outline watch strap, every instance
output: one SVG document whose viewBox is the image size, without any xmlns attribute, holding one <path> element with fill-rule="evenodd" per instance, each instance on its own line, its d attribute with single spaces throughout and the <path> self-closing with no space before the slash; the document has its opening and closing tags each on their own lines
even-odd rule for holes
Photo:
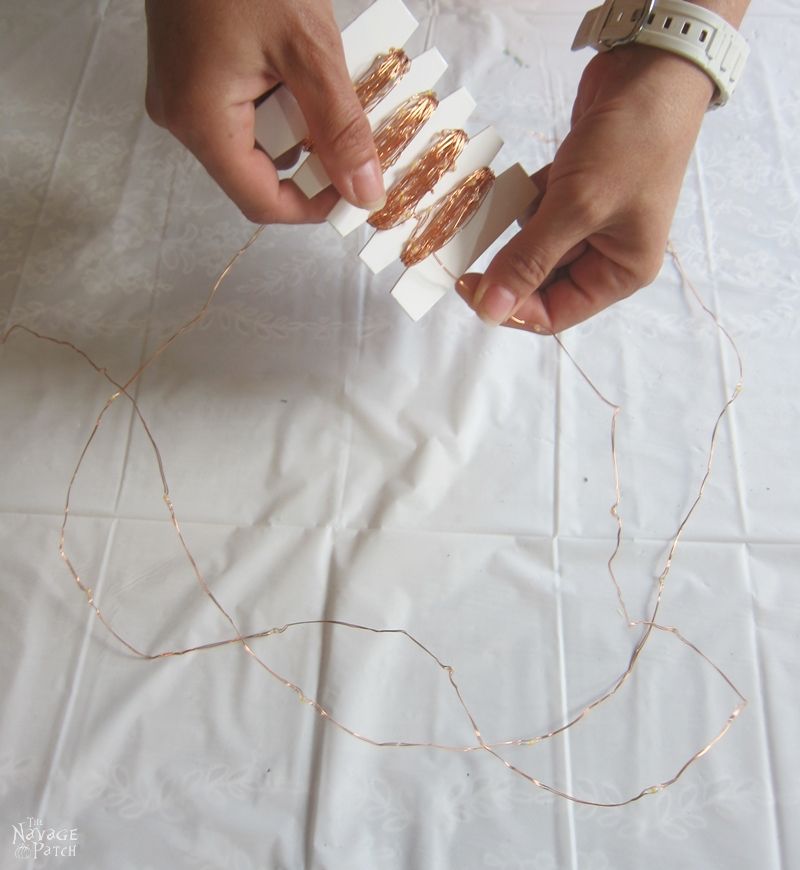
<svg viewBox="0 0 800 870">
<path fill-rule="evenodd" d="M 703 69 L 715 84 L 716 92 L 712 103 L 713 107 L 722 106 L 728 101 L 738 83 L 749 53 L 749 46 L 740 33 L 719 15 L 696 4 L 682 0 L 662 0 L 647 2 L 643 0 L 610 0 L 602 6 L 589 11 L 583 20 L 572 47 L 574 51 L 588 46 L 600 51 L 607 51 L 619 45 L 634 42 L 659 48 L 681 56 Z"/>
</svg>

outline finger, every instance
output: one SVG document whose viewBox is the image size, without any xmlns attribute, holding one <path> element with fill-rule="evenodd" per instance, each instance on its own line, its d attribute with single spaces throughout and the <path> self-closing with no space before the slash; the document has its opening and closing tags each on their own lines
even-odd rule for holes
<svg viewBox="0 0 800 870">
<path fill-rule="evenodd" d="M 212 177 L 241 210 L 248 219 L 256 223 L 297 223 L 320 222 L 328 214 L 336 198 L 329 193 L 309 201 L 293 183 L 279 181 L 275 167 L 267 155 L 256 147 L 254 135 L 254 107 L 250 101 L 211 113 L 187 111 L 188 123 L 182 124 L 179 119 L 169 128 L 198 158 Z"/>
<path fill-rule="evenodd" d="M 534 199 L 521 217 L 517 221 L 517 225 L 522 229 L 538 209 L 547 190 L 548 179 L 552 163 L 543 167 L 535 173 L 530 176 L 531 180 L 537 188 L 538 192 Z"/>
<path fill-rule="evenodd" d="M 371 129 L 357 97 L 345 62 L 340 33 L 330 13 L 311 25 L 305 20 L 302 35 L 292 41 L 289 56 L 282 59 L 281 72 L 287 85 L 295 97 L 308 124 L 311 139 L 334 186 L 352 204 L 372 210 L 381 207 L 385 200 L 385 188 Z"/>
<path fill-rule="evenodd" d="M 564 254 L 556 264 L 554 272 L 551 274 L 550 279 L 554 278 L 557 271 L 563 267 L 572 263 L 582 256 L 589 246 L 585 240 L 580 242 Z"/>
<path fill-rule="evenodd" d="M 589 247 L 581 256 L 567 266 L 558 270 L 554 281 L 529 297 L 517 310 L 514 316 L 525 323 L 523 327 L 538 332 L 557 333 L 583 322 L 611 305 L 629 296 L 639 288 L 640 280 L 638 276 Z"/>
<path fill-rule="evenodd" d="M 485 322 L 492 326 L 505 322 L 530 295 L 541 287 L 562 259 L 593 232 L 596 227 L 594 209 L 583 205 L 574 199 L 565 201 L 549 192 L 544 197 L 539 208 L 526 225 L 495 257 L 480 280 L 473 298 L 473 307 Z"/>
<path fill-rule="evenodd" d="M 515 314 L 511 315 L 499 325 L 526 331 L 533 331 L 539 334 L 549 334 L 550 330 L 541 324 L 548 319 L 546 314 L 542 314 L 540 307 L 536 304 L 539 300 L 539 293 L 543 294 L 548 282 L 554 281 L 557 273 L 553 273 L 544 286 L 525 302 Z M 469 273 L 461 277 L 456 283 L 456 290 L 461 297 L 469 306 L 473 308 L 473 300 L 481 275 L 474 273 Z"/>
<path fill-rule="evenodd" d="M 466 273 L 456 283 L 456 289 L 460 296 L 469 306 L 473 307 L 474 296 L 482 276 L 478 273 Z M 554 269 L 543 283 L 539 289 L 541 290 L 555 281 L 560 270 L 580 257 L 588 249 L 588 243 L 584 241 L 575 246 L 560 259 Z M 502 325 L 513 325 L 507 319 Z"/>
<path fill-rule="evenodd" d="M 549 176 L 552 166 L 552 162 L 551 162 L 538 170 L 530 176 L 531 179 L 541 193 L 547 191 Z"/>
<path fill-rule="evenodd" d="M 287 170 L 292 168 L 299 160 L 303 150 L 302 145 L 298 144 L 292 148 L 277 157 L 272 161 L 277 170 Z M 256 143 L 257 147 L 261 147 Z"/>
</svg>

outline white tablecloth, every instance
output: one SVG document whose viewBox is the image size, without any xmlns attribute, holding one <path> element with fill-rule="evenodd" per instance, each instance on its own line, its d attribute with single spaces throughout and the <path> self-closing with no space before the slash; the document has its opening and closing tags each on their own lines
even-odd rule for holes
<svg viewBox="0 0 800 870">
<path fill-rule="evenodd" d="M 709 116 L 686 179 L 672 235 L 695 282 L 742 349 L 746 388 L 721 429 L 714 476 L 676 554 L 660 621 L 678 627 L 728 673 L 751 702 L 726 738 L 669 790 L 619 810 L 575 806 L 536 789 L 486 754 L 370 747 L 332 728 L 235 645 L 179 658 L 143 662 L 114 641 L 89 609 L 57 553 L 64 496 L 73 466 L 111 387 L 71 351 L 16 333 L 0 351 L 0 697 L 0 867 L 79 867 L 86 870 L 365 868 L 551 870 L 800 867 L 798 705 L 798 381 L 800 93 L 797 59 L 800 13 L 790 0 L 760 0 L 745 24 L 754 51 L 745 81 L 729 108 Z M 624 625 L 605 566 L 615 535 L 608 410 L 549 339 L 482 326 L 454 294 L 415 325 L 356 260 L 365 233 L 345 241 L 323 227 L 269 228 L 234 270 L 200 327 L 173 344 L 133 390 L 161 449 L 177 515 L 202 573 L 244 633 L 324 617 L 409 630 L 450 666 L 488 742 L 539 734 L 557 726 L 608 687 L 623 668 L 639 634 Z M 0 329 L 16 321 L 78 345 L 121 380 L 200 305 L 214 277 L 252 230 L 188 153 L 144 116 L 144 48 L 143 4 L 117 0 L 4 2 L 0 14 Z M 735 357 L 666 263 L 655 285 L 564 336 L 568 347 L 610 399 L 620 403 L 619 444 L 625 538 L 617 570 L 633 616 L 644 615 L 670 540 L 702 477 L 713 420 L 736 381 Z M 116 630 L 148 654 L 231 637 L 232 631 L 200 590 L 168 523 L 153 455 L 128 402 L 119 400 L 105 419 L 74 488 L 66 547 L 77 569 Z M 500 163 L 541 167 L 565 131 L 584 55 L 568 52 L 585 3 L 414 1 L 422 25 L 413 46 L 437 45 L 450 62 L 449 86 L 468 85 L 479 104 L 472 129 L 493 122 L 507 141 Z M 721 728 L 736 698 L 713 670 L 671 637 L 657 635 L 624 691 L 566 735 L 506 755 L 538 779 L 586 798 L 613 802 L 667 777 Z M 468 744 L 474 739 L 442 672 L 402 637 L 308 627 L 254 642 L 254 650 L 353 729 L 381 739 Z M 76 856 L 24 859 L 13 827 L 75 830 Z M 351 0 L 336 8 L 344 23 L 365 4 Z"/>
</svg>

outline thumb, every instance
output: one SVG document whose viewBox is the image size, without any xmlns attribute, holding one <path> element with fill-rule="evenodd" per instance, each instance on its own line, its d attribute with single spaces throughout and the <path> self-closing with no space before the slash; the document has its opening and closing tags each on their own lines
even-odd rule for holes
<svg viewBox="0 0 800 870">
<path fill-rule="evenodd" d="M 385 200 L 383 176 L 369 123 L 356 95 L 345 61 L 340 34 L 331 16 L 331 21 L 318 22 L 315 31 L 315 49 L 300 63 L 295 63 L 284 75 L 284 80 L 296 99 L 308 124 L 311 140 L 334 186 L 350 202 L 359 207 L 373 210 L 382 206 Z M 318 28 L 324 31 L 322 39 Z"/>
<path fill-rule="evenodd" d="M 572 199 L 566 201 L 551 188 L 544 196 L 537 210 L 525 226 L 494 258 L 477 285 L 472 301 L 472 306 L 485 322 L 491 325 L 500 325 L 516 312 L 532 294 L 540 288 L 565 257 L 594 231 L 587 209 L 582 208 Z M 541 326 L 548 330 L 547 316 L 543 309 Z"/>
</svg>

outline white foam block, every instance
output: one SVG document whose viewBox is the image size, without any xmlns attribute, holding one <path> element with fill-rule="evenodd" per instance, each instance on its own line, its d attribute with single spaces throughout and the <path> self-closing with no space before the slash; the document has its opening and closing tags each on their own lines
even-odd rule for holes
<svg viewBox="0 0 800 870">
<path fill-rule="evenodd" d="M 384 174 L 384 182 L 387 190 L 408 171 L 412 164 L 431 144 L 437 134 L 448 129 L 457 129 L 463 127 L 475 107 L 475 102 L 466 89 L 461 88 L 441 101 L 435 112 L 405 149 L 398 163 Z M 334 207 L 328 217 L 328 221 L 342 236 L 346 236 L 366 222 L 369 216 L 369 212 L 354 206 L 342 198 Z"/>
<path fill-rule="evenodd" d="M 432 88 L 445 72 L 448 65 L 435 47 L 413 59 L 409 70 L 382 101 L 366 116 L 373 130 L 409 98 L 419 93 Z M 292 179 L 306 196 L 310 198 L 323 190 L 331 183 L 318 154 L 312 153 L 309 158 L 295 174 Z"/>
<path fill-rule="evenodd" d="M 474 171 L 482 167 L 490 165 L 501 148 L 503 143 L 496 131 L 489 126 L 467 142 L 452 171 L 444 176 L 429 194 L 420 201 L 418 209 L 425 208 L 449 193 L 459 185 Z M 413 231 L 416 224 L 416 220 L 410 220 L 390 230 L 375 233 L 360 254 L 362 261 L 376 274 L 400 258 L 404 244 Z"/>
<path fill-rule="evenodd" d="M 276 158 L 290 149 L 305 138 L 308 132 L 308 128 L 299 106 L 288 89 L 282 86 L 259 106 L 255 109 L 255 122 L 254 127 L 255 139 L 271 158 Z"/>
<path fill-rule="evenodd" d="M 341 33 L 346 63 L 352 79 L 357 79 L 369 68 L 377 56 L 393 47 L 398 48 L 404 46 L 419 24 L 401 0 L 377 0 Z M 299 106 L 287 88 L 281 87 L 255 110 L 255 137 L 263 149 L 273 158 L 278 157 L 308 136 L 308 128 Z"/>
<path fill-rule="evenodd" d="M 515 164 L 499 175 L 473 220 L 469 221 L 456 236 L 437 253 L 438 262 L 449 272 L 459 276 L 470 268 L 491 245 L 501 236 L 503 232 L 523 215 L 539 193 L 538 188 L 520 164 Z M 449 286 L 453 279 L 448 275 L 444 282 Z"/>
<path fill-rule="evenodd" d="M 427 314 L 435 304 L 447 294 L 449 288 L 441 283 L 442 269 L 434 259 L 429 257 L 421 263 L 405 271 L 390 293 L 415 323 Z"/>
<path fill-rule="evenodd" d="M 523 215 L 538 193 L 538 189 L 519 164 L 515 164 L 499 176 L 478 211 L 456 236 L 435 255 L 404 272 L 392 291 L 392 295 L 415 321 L 421 319 L 451 288 L 456 277 L 467 271 L 513 222 Z"/>
<path fill-rule="evenodd" d="M 400 259 L 405 243 L 412 233 L 418 221 L 412 219 L 390 229 L 374 233 L 370 240 L 360 253 L 360 258 L 375 275 L 394 262 Z"/>
<path fill-rule="evenodd" d="M 356 79 L 366 72 L 379 54 L 385 53 L 391 48 L 402 48 L 417 28 L 419 24 L 402 0 L 377 0 L 342 31 L 342 40 L 346 62 L 351 78 Z"/>
</svg>

